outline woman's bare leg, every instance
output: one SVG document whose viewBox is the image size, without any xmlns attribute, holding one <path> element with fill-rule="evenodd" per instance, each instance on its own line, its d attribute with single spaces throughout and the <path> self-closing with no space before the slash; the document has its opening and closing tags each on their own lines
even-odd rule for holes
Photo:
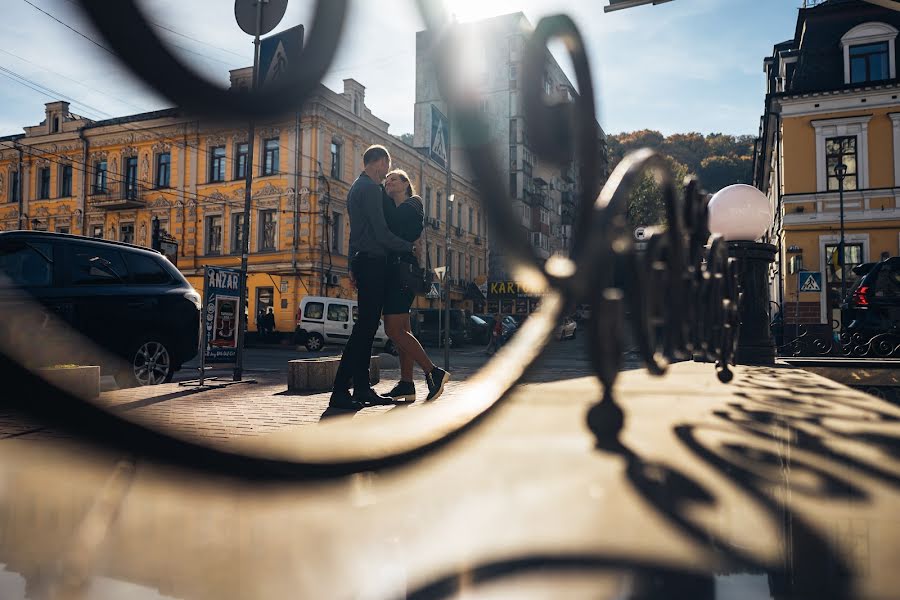
<svg viewBox="0 0 900 600">
<path fill-rule="evenodd" d="M 416 338 L 412 335 L 408 313 L 399 315 L 385 315 L 385 330 L 400 354 L 401 370 L 401 381 L 412 381 L 412 364 L 417 363 L 427 375 L 432 369 L 434 365 Z"/>
</svg>

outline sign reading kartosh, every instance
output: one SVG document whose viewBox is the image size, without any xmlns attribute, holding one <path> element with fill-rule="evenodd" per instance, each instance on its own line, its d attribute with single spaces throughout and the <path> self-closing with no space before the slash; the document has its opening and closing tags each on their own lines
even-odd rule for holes
<svg viewBox="0 0 900 600">
<path fill-rule="evenodd" d="M 538 297 L 542 294 L 542 290 L 528 288 L 516 281 L 490 281 L 487 285 L 487 299 L 512 299 Z"/>
</svg>

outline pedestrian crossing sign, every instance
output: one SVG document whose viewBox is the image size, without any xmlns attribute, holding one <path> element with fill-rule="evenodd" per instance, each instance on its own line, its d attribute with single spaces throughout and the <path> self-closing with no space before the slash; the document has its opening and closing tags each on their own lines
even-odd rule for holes
<svg viewBox="0 0 900 600">
<path fill-rule="evenodd" d="M 438 287 L 438 283 L 432 282 L 430 291 L 424 297 L 431 299 L 437 299 L 441 297 Z"/>
<path fill-rule="evenodd" d="M 799 292 L 806 292 L 819 293 L 822 291 L 821 276 L 821 272 L 815 272 L 801 271 L 798 278 L 799 284 Z"/>
</svg>

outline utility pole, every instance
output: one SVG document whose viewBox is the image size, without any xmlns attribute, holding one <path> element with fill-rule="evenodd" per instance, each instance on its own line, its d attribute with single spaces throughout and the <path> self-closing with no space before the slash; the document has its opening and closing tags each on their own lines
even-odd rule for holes
<svg viewBox="0 0 900 600">
<path fill-rule="evenodd" d="M 449 256 L 451 240 L 450 225 L 453 210 L 454 196 L 452 193 L 452 182 L 451 167 L 450 112 L 448 107 L 448 113 L 446 164 L 447 212 L 445 245 L 445 260 L 447 264 L 447 273 L 452 273 L 452 266 L 450 262 Z M 445 276 L 445 283 L 444 290 L 445 298 L 444 359 L 444 369 L 449 371 L 450 367 L 449 347 L 450 343 L 450 282 L 449 278 Z"/>
<path fill-rule="evenodd" d="M 242 381 L 244 343 L 245 339 L 245 331 L 248 326 L 248 265 L 252 185 L 253 178 L 255 123 L 251 118 L 248 127 L 248 149 L 245 178 L 245 197 L 242 227 L 242 237 L 240 279 L 238 342 L 235 367 L 233 373 L 233 381 Z M 262 28 L 262 14 L 265 0 L 258 0 L 256 4 L 256 25 L 254 39 L 254 50 L 251 80 L 251 91 L 255 92 L 258 85 L 258 78 L 260 39 L 260 32 Z"/>
</svg>

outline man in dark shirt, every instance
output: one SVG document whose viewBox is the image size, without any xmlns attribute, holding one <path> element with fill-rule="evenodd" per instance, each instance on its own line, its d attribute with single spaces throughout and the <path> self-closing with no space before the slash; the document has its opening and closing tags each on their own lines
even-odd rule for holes
<svg viewBox="0 0 900 600">
<path fill-rule="evenodd" d="M 369 364 L 374 337 L 378 327 L 384 305 L 387 256 L 389 252 L 411 252 L 412 244 L 394 235 L 389 229 L 384 218 L 382 182 L 391 168 L 391 158 L 385 147 L 373 144 L 363 155 L 364 169 L 350 189 L 347 200 L 350 223 L 350 240 L 351 274 L 358 289 L 358 318 L 343 352 L 334 382 L 330 407 L 357 410 L 367 405 L 392 403 L 392 398 L 378 395 L 369 385 Z M 354 387 L 352 397 L 349 391 L 350 384 Z"/>
</svg>

